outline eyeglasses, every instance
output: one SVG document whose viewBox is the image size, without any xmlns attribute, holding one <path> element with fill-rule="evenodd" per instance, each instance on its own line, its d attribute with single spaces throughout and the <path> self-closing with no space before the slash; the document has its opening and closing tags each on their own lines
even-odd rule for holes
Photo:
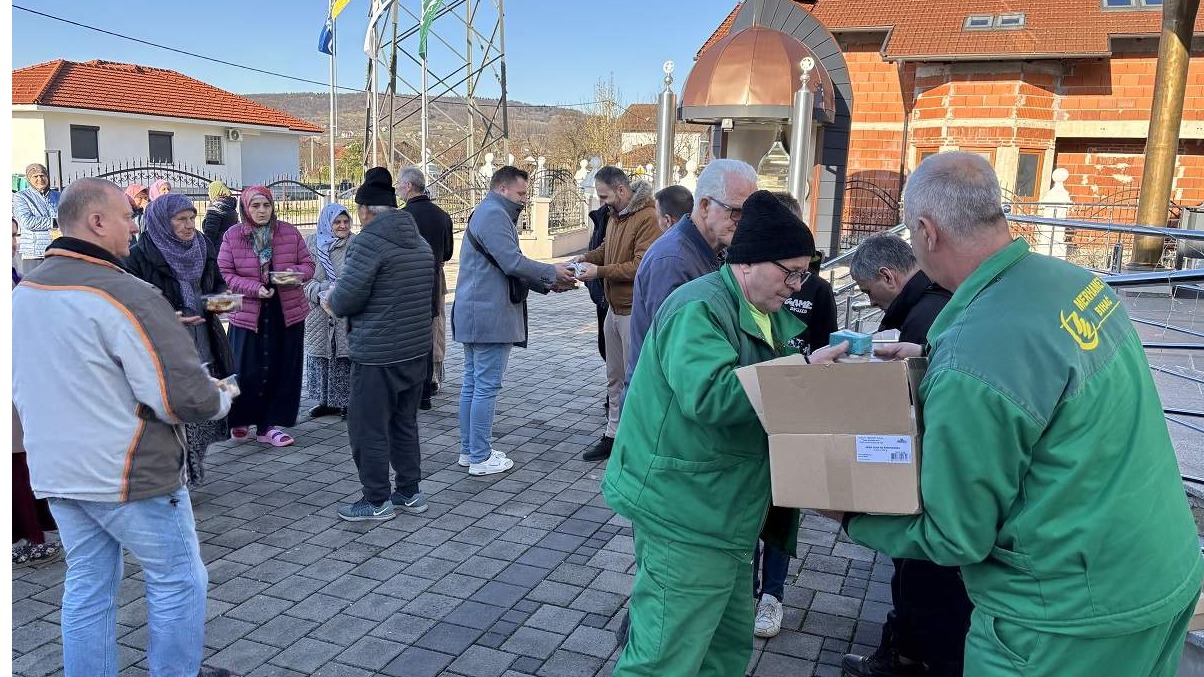
<svg viewBox="0 0 1204 677">
<path fill-rule="evenodd" d="M 785 280 L 785 284 L 789 286 L 796 284 L 803 285 L 811 276 L 811 271 L 795 271 L 788 268 L 776 261 L 769 261 L 786 274 Z"/>
<path fill-rule="evenodd" d="M 709 199 L 716 204 L 727 211 L 730 219 L 734 222 L 738 222 L 742 215 L 742 207 L 736 207 L 729 205 L 718 199 L 712 196 L 708 196 Z"/>
</svg>

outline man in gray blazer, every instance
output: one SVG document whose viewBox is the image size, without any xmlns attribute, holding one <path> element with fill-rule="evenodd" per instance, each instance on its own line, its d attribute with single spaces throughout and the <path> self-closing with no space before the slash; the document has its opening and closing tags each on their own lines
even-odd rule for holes
<svg viewBox="0 0 1204 677">
<path fill-rule="evenodd" d="M 492 449 L 490 444 L 496 400 L 510 352 L 514 345 L 525 346 L 527 336 L 525 292 L 522 299 L 513 299 L 510 278 L 516 278 L 515 287 L 543 293 L 566 290 L 576 285 L 567 264 L 541 263 L 525 257 L 520 249 L 515 222 L 527 199 L 528 173 L 512 166 L 503 166 L 492 175 L 489 192 L 470 218 L 462 247 L 451 322 L 453 339 L 464 344 L 464 372 L 459 415 L 461 442 L 460 465 L 468 468 L 469 475 L 486 475 L 505 472 L 515 464 L 501 452 Z"/>
</svg>

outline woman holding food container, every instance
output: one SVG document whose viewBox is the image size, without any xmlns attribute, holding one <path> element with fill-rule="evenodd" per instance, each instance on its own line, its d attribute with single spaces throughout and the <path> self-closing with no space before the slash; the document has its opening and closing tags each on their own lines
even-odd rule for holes
<svg viewBox="0 0 1204 677">
<path fill-rule="evenodd" d="M 146 205 L 143 221 L 147 233 L 131 248 L 125 267 L 137 277 L 159 288 L 180 317 L 180 321 L 192 337 L 201 361 L 206 364 L 212 377 L 223 379 L 234 373 L 232 350 L 216 311 L 221 309 L 214 299 L 227 298 L 223 293 L 226 287 L 218 270 L 216 252 L 206 238 L 197 231 L 195 222 L 197 211 L 193 201 L 181 194 L 169 193 Z M 229 434 L 227 420 L 221 420 L 186 425 L 187 452 L 186 465 L 190 485 L 197 486 L 203 482 L 205 453 L 210 444 L 227 439 Z"/>
<path fill-rule="evenodd" d="M 295 425 L 299 408 L 304 350 L 304 321 L 310 310 L 302 285 L 314 276 L 315 266 L 301 234 L 294 226 L 277 219 L 270 190 L 262 185 L 243 189 L 240 198 L 241 221 L 225 232 L 218 257 L 219 269 L 231 291 L 243 295 L 241 307 L 229 315 L 229 332 L 241 393 L 231 410 L 229 418 L 233 440 L 246 440 L 250 435 L 250 426 L 254 424 L 258 441 L 276 447 L 292 446 L 295 439 L 281 428 Z"/>
<path fill-rule="evenodd" d="M 306 375 L 306 389 L 310 397 L 319 403 L 308 412 L 311 417 L 334 415 L 346 416 L 350 392 L 350 362 L 346 319 L 333 317 L 326 305 L 326 300 L 342 272 L 348 249 L 354 236 L 351 232 L 351 219 L 347 209 L 340 204 L 334 203 L 324 207 L 319 215 L 316 233 L 305 238 L 311 257 L 317 261 L 314 277 L 303 286 L 310 305 L 310 312 L 305 321 Z"/>
</svg>

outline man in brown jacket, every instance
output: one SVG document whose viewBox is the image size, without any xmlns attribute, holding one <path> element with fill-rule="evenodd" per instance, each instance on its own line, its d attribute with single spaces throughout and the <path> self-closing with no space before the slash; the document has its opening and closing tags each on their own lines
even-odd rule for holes
<svg viewBox="0 0 1204 677">
<path fill-rule="evenodd" d="M 633 183 L 621 169 L 606 165 L 595 174 L 595 186 L 599 200 L 611 208 L 605 238 L 600 246 L 576 259 L 583 264 L 583 272 L 577 277 L 583 281 L 598 279 L 604 280 L 604 293 L 610 307 L 604 323 L 609 404 L 607 428 L 604 435 L 597 445 L 583 455 L 583 459 L 589 461 L 603 460 L 610 456 L 622 409 L 635 274 L 646 251 L 661 234 L 656 213 L 653 188 L 641 180 Z"/>
</svg>

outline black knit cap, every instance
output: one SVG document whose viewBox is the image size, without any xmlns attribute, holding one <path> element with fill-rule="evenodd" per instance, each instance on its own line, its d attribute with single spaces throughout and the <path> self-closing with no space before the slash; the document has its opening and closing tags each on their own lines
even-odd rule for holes
<svg viewBox="0 0 1204 677">
<path fill-rule="evenodd" d="M 366 206 L 382 206 L 397 207 L 396 192 L 393 185 L 393 179 L 389 171 L 382 167 L 375 167 L 367 170 L 364 181 L 356 191 L 355 200 L 356 204 Z"/>
<path fill-rule="evenodd" d="M 727 250 L 725 259 L 727 263 L 740 263 L 747 264 L 813 256 L 815 249 L 814 239 L 808 227 L 769 191 L 760 190 L 751 194 L 743 204 L 742 215 L 738 223 L 731 245 Z"/>
</svg>

